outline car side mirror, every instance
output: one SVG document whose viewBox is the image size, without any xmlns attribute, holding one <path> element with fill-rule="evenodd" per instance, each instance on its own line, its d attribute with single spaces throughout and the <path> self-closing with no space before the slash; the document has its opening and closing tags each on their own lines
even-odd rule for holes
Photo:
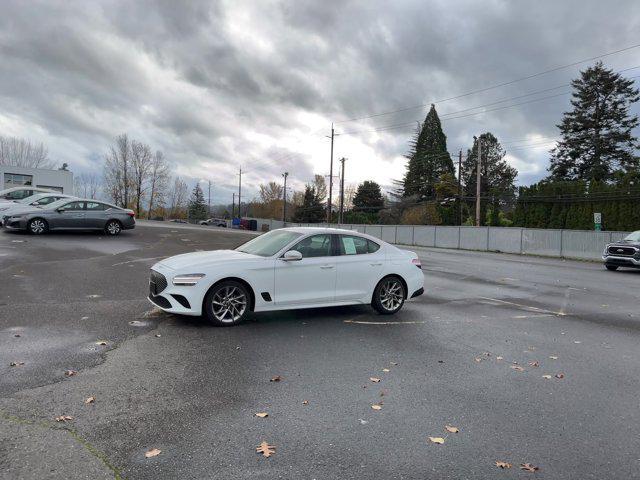
<svg viewBox="0 0 640 480">
<path fill-rule="evenodd" d="M 302 260 L 303 256 L 302 256 L 301 252 L 300 252 L 296 250 L 290 250 L 286 252 L 285 253 L 282 258 L 283 261 L 297 261 Z"/>
<path fill-rule="evenodd" d="M 56 212 L 61 213 L 62 213 L 66 210 L 62 207 L 60 207 L 56 209 Z"/>
</svg>

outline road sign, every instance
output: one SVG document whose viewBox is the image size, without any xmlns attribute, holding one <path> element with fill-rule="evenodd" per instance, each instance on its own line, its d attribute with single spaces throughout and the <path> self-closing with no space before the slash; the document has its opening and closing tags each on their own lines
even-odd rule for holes
<svg viewBox="0 0 640 480">
<path fill-rule="evenodd" d="M 602 227 L 602 214 L 600 213 L 594 213 L 594 218 L 595 230 L 597 231 L 601 231 Z"/>
</svg>

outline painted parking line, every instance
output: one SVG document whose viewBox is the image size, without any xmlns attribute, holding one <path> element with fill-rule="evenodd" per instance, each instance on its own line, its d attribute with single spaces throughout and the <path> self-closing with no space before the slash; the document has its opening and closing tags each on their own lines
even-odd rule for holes
<svg viewBox="0 0 640 480">
<path fill-rule="evenodd" d="M 401 321 L 377 322 L 369 321 L 347 320 L 343 320 L 344 323 L 356 324 L 373 325 L 391 325 L 414 324 L 424 324 L 428 321 Z"/>
<path fill-rule="evenodd" d="M 567 313 L 560 311 L 555 311 L 527 305 L 507 301 L 488 297 L 478 297 L 479 299 L 518 307 L 534 312 L 538 312 L 558 316 L 566 316 Z"/>
</svg>

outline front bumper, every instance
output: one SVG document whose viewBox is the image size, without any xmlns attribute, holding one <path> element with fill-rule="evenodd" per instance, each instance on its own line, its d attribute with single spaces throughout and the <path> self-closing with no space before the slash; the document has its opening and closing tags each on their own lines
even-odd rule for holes
<svg viewBox="0 0 640 480">
<path fill-rule="evenodd" d="M 182 315 L 198 316 L 202 314 L 202 295 L 200 290 L 204 287 L 198 285 L 190 286 L 174 286 L 171 282 L 175 272 L 169 268 L 156 264 L 151 271 L 163 276 L 167 286 L 159 290 L 153 283 L 154 279 L 151 278 L 149 284 L 149 294 L 147 298 L 153 305 L 167 312 Z"/>
<path fill-rule="evenodd" d="M 2 226 L 8 229 L 21 230 L 26 230 L 26 222 L 23 218 L 13 219 L 9 216 L 4 216 L 2 219 Z"/>
<path fill-rule="evenodd" d="M 636 268 L 640 268 L 640 260 L 633 257 L 621 256 L 603 255 L 603 259 L 606 265 L 607 265 Z"/>
</svg>

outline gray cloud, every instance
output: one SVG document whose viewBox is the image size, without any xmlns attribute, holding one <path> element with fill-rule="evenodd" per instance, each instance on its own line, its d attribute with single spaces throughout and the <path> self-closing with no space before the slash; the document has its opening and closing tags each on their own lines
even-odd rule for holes
<svg viewBox="0 0 640 480">
<path fill-rule="evenodd" d="M 406 1 L 388 2 L 383 0 L 255 2 L 241 0 L 177 2 L 168 1 L 27 2 L 4 2 L 0 26 L 0 129 L 46 142 L 55 158 L 71 164 L 76 171 L 100 168 L 100 159 L 114 136 L 125 131 L 165 152 L 179 173 L 194 180 L 213 177 L 218 201 L 229 199 L 239 164 L 246 168 L 247 195 L 251 197 L 260 182 L 280 179 L 282 171 L 289 170 L 291 184 L 298 189 L 316 173 L 328 173 L 328 143 L 325 138 L 331 122 L 438 100 L 636 43 L 640 20 L 640 3 L 629 1 L 616 2 L 616 7 L 597 1 L 538 2 Z M 557 134 L 555 126 L 569 102 L 566 96 L 473 116 L 442 120 L 451 151 L 466 150 L 477 133 L 491 131 L 504 141 L 512 162 L 520 169 L 519 181 L 526 184 L 545 176 L 548 146 L 526 146 Z M 336 157 L 349 156 L 348 176 L 354 181 L 372 177 L 386 185 L 403 174 L 401 157 L 414 130 L 413 126 L 376 133 L 343 134 L 422 119 L 426 110 L 418 109 L 337 125 Z M 578 66 L 490 91 L 436 104 L 443 114 L 565 83 L 578 73 Z M 606 64 L 617 70 L 640 64 L 640 48 L 606 58 Z"/>
</svg>

